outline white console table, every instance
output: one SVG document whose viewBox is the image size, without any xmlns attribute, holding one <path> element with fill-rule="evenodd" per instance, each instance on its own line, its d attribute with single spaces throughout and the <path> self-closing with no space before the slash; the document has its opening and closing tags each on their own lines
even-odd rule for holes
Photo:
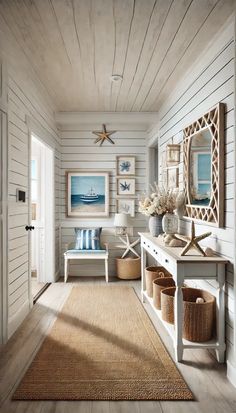
<svg viewBox="0 0 236 413">
<path fill-rule="evenodd" d="M 176 361 L 181 361 L 183 357 L 183 350 L 186 348 L 200 348 L 215 349 L 217 358 L 220 363 L 224 362 L 225 354 L 225 296 L 224 292 L 225 276 L 225 266 L 228 262 L 227 260 L 218 256 L 210 257 L 203 257 L 196 254 L 194 250 L 189 253 L 192 255 L 180 256 L 181 248 L 176 248 L 165 246 L 163 240 L 158 238 L 153 237 L 148 233 L 140 233 L 141 241 L 142 284 L 142 298 L 143 302 L 147 301 L 151 304 L 156 314 L 170 334 L 173 340 L 175 352 Z M 182 288 L 184 281 L 190 279 L 206 280 L 213 279 L 218 280 L 218 288 L 216 296 L 216 324 L 217 331 L 216 338 L 208 342 L 202 343 L 195 343 L 187 341 L 182 338 L 183 301 Z M 175 312 L 175 324 L 174 326 L 163 321 L 161 317 L 161 311 L 158 311 L 153 305 L 152 298 L 148 297 L 146 290 L 145 274 L 146 260 L 147 253 L 151 255 L 157 262 L 168 270 L 172 275 L 176 285 L 174 312 Z"/>
</svg>

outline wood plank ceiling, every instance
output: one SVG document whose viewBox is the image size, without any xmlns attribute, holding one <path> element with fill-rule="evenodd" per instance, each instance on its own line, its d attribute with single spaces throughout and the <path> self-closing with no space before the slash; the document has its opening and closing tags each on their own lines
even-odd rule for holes
<svg viewBox="0 0 236 413">
<path fill-rule="evenodd" d="M 175 83 L 183 74 L 184 70 L 197 59 L 198 54 L 208 43 L 235 8 L 235 0 L 0 0 L 0 14 L 33 68 L 41 82 L 44 85 L 59 111 L 157 111 L 164 98 L 170 94 Z M 113 84 L 109 78 L 113 74 L 123 75 L 123 81 Z"/>
</svg>

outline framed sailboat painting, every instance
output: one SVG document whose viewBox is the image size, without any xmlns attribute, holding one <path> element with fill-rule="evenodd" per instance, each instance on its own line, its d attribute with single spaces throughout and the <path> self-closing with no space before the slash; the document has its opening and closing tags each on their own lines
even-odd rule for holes
<svg viewBox="0 0 236 413">
<path fill-rule="evenodd" d="M 67 185 L 67 217 L 104 217 L 109 215 L 109 172 L 79 171 L 66 171 Z"/>
</svg>

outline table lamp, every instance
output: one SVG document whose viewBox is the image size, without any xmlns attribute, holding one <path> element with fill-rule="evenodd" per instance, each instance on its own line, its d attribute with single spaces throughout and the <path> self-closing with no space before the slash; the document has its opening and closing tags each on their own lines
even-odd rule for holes
<svg viewBox="0 0 236 413">
<path fill-rule="evenodd" d="M 114 221 L 114 225 L 116 228 L 116 234 L 119 235 L 126 235 L 127 233 L 127 228 L 129 225 L 129 215 L 124 213 L 116 213 L 115 216 Z"/>
</svg>

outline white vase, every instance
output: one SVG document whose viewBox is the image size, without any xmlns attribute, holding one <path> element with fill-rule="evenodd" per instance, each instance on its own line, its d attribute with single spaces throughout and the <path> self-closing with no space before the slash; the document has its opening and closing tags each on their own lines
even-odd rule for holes
<svg viewBox="0 0 236 413">
<path fill-rule="evenodd" d="M 178 232 L 178 217 L 176 214 L 172 213 L 166 213 L 163 218 L 162 221 L 162 225 L 163 231 L 167 234 L 174 234 Z"/>
<path fill-rule="evenodd" d="M 163 233 L 162 226 L 162 221 L 163 215 L 160 215 L 156 216 L 151 216 L 149 219 L 149 228 L 150 232 L 153 237 L 157 237 L 159 235 Z"/>
</svg>

